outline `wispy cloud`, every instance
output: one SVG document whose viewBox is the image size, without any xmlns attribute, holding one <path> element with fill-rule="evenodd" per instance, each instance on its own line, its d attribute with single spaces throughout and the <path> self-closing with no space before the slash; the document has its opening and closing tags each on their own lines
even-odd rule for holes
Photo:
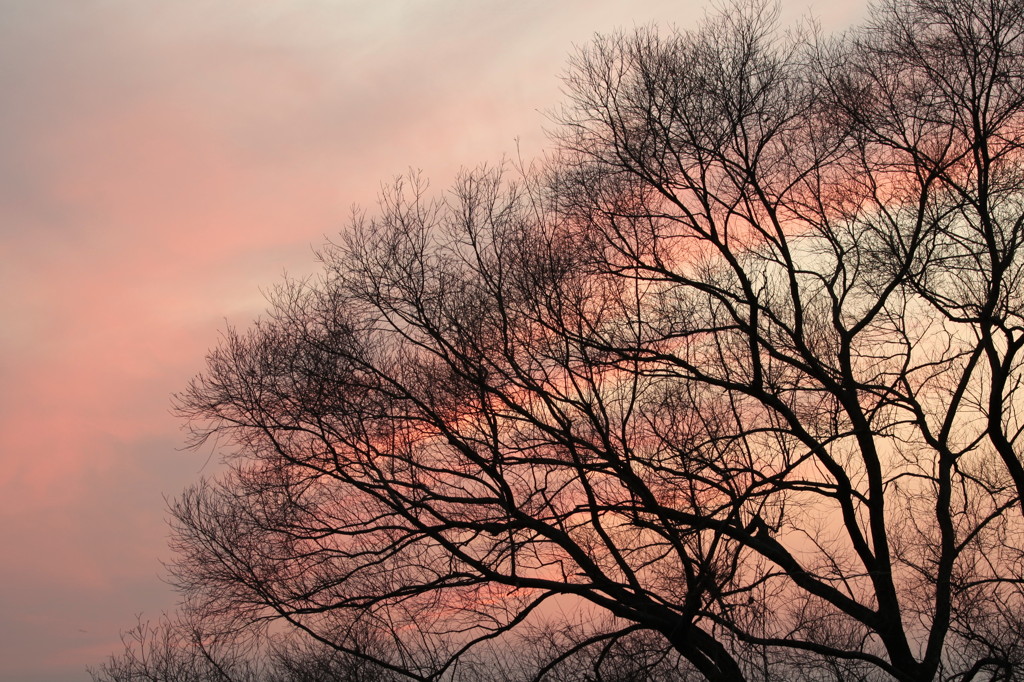
<svg viewBox="0 0 1024 682">
<path fill-rule="evenodd" d="M 170 608 L 175 598 L 158 578 L 166 535 L 162 495 L 175 493 L 203 467 L 203 457 L 180 454 L 178 424 L 169 414 L 169 395 L 198 370 L 225 317 L 243 325 L 263 307 L 259 287 L 273 284 L 284 269 L 300 275 L 314 269 L 311 247 L 342 228 L 352 203 L 371 204 L 381 182 L 410 167 L 422 168 L 440 190 L 459 168 L 513 153 L 517 135 L 529 155 L 543 144 L 541 111 L 558 103 L 559 74 L 572 42 L 583 43 L 595 32 L 654 21 L 690 24 L 701 10 L 662 0 L 639 3 L 460 0 L 361 2 L 238 0 L 165 2 L 128 0 L 12 0 L 0 11 L 0 305 L 0 545 L 0 679 L 81 679 L 81 667 L 117 645 L 117 629 L 132 625 L 132 613 Z"/>
</svg>

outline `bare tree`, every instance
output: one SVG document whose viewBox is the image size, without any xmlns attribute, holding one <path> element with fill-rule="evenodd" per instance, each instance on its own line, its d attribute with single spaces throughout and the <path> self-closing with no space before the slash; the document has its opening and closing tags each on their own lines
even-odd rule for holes
<svg viewBox="0 0 1024 682">
<path fill-rule="evenodd" d="M 94 682 L 398 682 L 399 676 L 390 674 L 364 659 L 349 655 L 336 649 L 286 631 L 272 634 L 259 627 L 225 631 L 218 627 L 223 621 L 206 621 L 197 614 L 187 610 L 173 618 L 165 615 L 156 622 L 143 621 L 122 635 L 124 650 L 90 672 Z"/>
<path fill-rule="evenodd" d="M 174 618 L 165 616 L 155 622 L 139 621 L 138 625 L 121 635 L 125 650 L 90 672 L 94 682 L 269 682 L 266 668 L 250 637 L 210 633 L 204 632 L 200 624 L 184 617 Z"/>
<path fill-rule="evenodd" d="M 606 40 L 580 55 L 569 77 L 573 102 L 565 113 L 563 198 L 581 236 L 603 252 L 597 270 L 645 287 L 634 308 L 620 311 L 639 338 L 625 342 L 596 328 L 587 332 L 594 348 L 716 395 L 728 409 L 716 412 L 730 443 L 750 452 L 747 487 L 735 489 L 732 469 L 712 475 L 728 508 L 745 526 L 728 537 L 743 546 L 735 590 L 751 586 L 767 591 L 747 608 L 731 599 L 708 616 L 747 644 L 797 649 L 908 680 L 1014 673 L 1019 639 L 975 648 L 978 622 L 995 616 L 1009 634 L 1020 603 L 1021 551 L 1021 467 L 1019 451 L 1020 273 L 1024 5 L 998 0 L 960 3 L 927 1 L 880 4 L 868 26 L 841 39 L 802 51 L 767 32 L 759 6 L 737 11 L 700 36 L 663 40 L 649 33 Z M 705 508 L 685 523 L 719 529 L 729 518 Z M 993 608 L 984 617 L 973 608 L 982 602 Z"/>
<path fill-rule="evenodd" d="M 513 181 L 499 169 L 465 174 L 447 195 L 431 199 L 417 178 L 397 182 L 374 217 L 358 216 L 340 242 L 323 249 L 321 278 L 279 286 L 267 316 L 247 331 L 230 330 L 180 401 L 198 443 L 217 438 L 231 466 L 225 475 L 189 489 L 173 506 L 177 579 L 194 611 L 231 629 L 272 624 L 389 676 L 421 680 L 481 678 L 491 668 L 511 679 L 874 679 L 920 680 L 1020 679 L 1024 646 L 1024 470 L 1021 463 L 1022 254 L 1024 231 L 1024 5 L 1015 0 L 911 0 L 878 5 L 867 25 L 835 40 L 781 34 L 769 7 L 752 4 L 729 9 L 690 34 L 641 31 L 598 39 L 570 62 L 556 157 Z"/>
</svg>

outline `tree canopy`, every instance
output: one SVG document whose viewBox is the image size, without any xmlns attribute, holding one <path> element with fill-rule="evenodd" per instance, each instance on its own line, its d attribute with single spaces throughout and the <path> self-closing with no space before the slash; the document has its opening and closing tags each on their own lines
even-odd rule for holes
<svg viewBox="0 0 1024 682">
<path fill-rule="evenodd" d="M 1024 483 L 1021 372 L 1024 326 L 1024 8 L 1019 0 L 888 0 L 877 5 L 866 24 L 839 37 L 780 31 L 764 4 L 733 5 L 689 33 L 645 29 L 598 38 L 570 59 L 552 156 L 528 168 L 497 167 L 464 173 L 447 193 L 432 196 L 417 176 L 400 180 L 321 253 L 322 275 L 279 285 L 265 317 L 246 330 L 230 330 L 178 402 L 198 443 L 215 438 L 230 467 L 184 492 L 173 505 L 175 579 L 203 632 L 287 637 L 392 680 L 507 679 L 920 680 L 1020 679 L 1024 668 Z M 98 679 L 146 679 L 115 675 L 114 658 Z"/>
</svg>

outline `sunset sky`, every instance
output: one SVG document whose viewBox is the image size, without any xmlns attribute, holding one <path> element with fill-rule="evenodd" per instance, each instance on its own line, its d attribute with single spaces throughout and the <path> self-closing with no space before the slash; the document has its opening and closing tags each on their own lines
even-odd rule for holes
<svg viewBox="0 0 1024 682">
<path fill-rule="evenodd" d="M 516 139 L 527 159 L 544 147 L 545 112 L 559 105 L 561 73 L 570 52 L 597 33 L 647 24 L 695 26 L 706 5 L 668 0 L 80 0 L 0 0 L 0 549 L 0 682 L 66 682 L 89 679 L 85 670 L 119 648 L 119 631 L 175 607 L 161 562 L 168 561 L 165 503 L 191 481 L 216 469 L 215 452 L 182 452 L 183 436 L 169 400 L 203 366 L 203 357 L 227 323 L 243 327 L 263 309 L 262 292 L 288 274 L 314 272 L 313 249 L 344 228 L 353 205 L 372 207 L 380 184 L 409 169 L 420 169 L 441 192 L 459 169 L 516 155 Z M 857 0 L 840 12 L 824 2 L 789 0 L 781 21 L 789 25 L 811 10 L 827 31 L 853 24 L 863 16 L 865 1 Z"/>
</svg>

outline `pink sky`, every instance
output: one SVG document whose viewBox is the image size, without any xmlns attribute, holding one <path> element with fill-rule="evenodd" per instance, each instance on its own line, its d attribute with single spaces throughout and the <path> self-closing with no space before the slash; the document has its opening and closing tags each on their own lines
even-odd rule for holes
<svg viewBox="0 0 1024 682">
<path fill-rule="evenodd" d="M 286 3 L 265 0 L 9 0 L 0 5 L 0 456 L 0 681 L 53 682 L 88 679 L 84 670 L 118 648 L 118 632 L 132 625 L 138 612 L 152 618 L 173 607 L 175 595 L 161 580 L 166 551 L 165 502 L 203 471 L 209 453 L 177 452 L 183 439 L 168 399 L 198 370 L 226 320 L 242 326 L 264 307 L 259 288 L 313 269 L 312 248 L 343 228 L 352 205 L 372 206 L 380 182 L 416 167 L 441 191 L 458 169 L 514 154 L 517 137 L 527 157 L 544 146 L 542 112 L 559 104 L 559 75 L 574 44 L 584 44 L 594 33 L 652 23 L 693 26 L 705 5 L 667 0 L 298 0 Z M 828 30 L 862 17 L 864 1 L 838 13 L 823 2 L 786 4 L 784 23 L 813 8 Z"/>
</svg>

